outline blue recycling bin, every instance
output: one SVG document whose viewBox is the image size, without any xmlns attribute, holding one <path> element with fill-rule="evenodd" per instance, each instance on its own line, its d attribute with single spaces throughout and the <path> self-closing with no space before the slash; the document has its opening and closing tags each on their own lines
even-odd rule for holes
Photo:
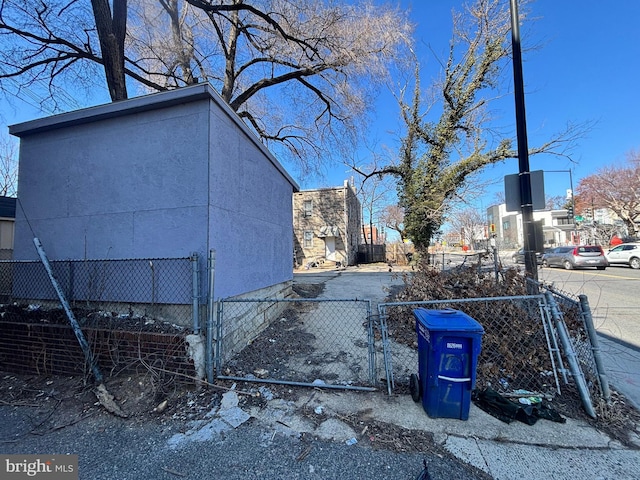
<svg viewBox="0 0 640 480">
<path fill-rule="evenodd" d="M 422 397 L 422 405 L 428 416 L 436 418 L 454 418 L 464 420 L 468 419 L 471 400 L 471 392 L 475 386 L 477 362 L 481 349 L 481 341 L 484 330 L 478 322 L 463 312 L 452 309 L 437 310 L 420 308 L 414 310 L 418 340 L 419 369 L 417 378 L 412 374 L 411 384 L 412 396 L 416 402 Z"/>
</svg>

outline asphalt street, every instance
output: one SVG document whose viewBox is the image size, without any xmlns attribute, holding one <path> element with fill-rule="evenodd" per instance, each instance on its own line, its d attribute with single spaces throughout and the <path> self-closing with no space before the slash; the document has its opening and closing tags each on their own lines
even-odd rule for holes
<svg viewBox="0 0 640 480">
<path fill-rule="evenodd" d="M 29 434 L 33 429 L 32 407 L 0 406 L 0 414 L 3 419 L 0 428 L 0 452 L 4 454 L 79 454 L 79 478 L 89 480 L 123 480 L 204 479 L 382 479 L 414 479 L 421 473 L 423 460 L 427 459 L 433 479 L 484 479 L 488 477 L 452 456 L 433 453 L 397 453 L 392 451 L 347 444 L 342 438 L 324 440 L 317 435 L 301 433 L 280 424 L 270 424 L 268 418 L 252 417 L 236 427 L 233 421 L 223 422 L 220 415 L 212 416 L 190 425 L 191 430 L 178 422 L 139 423 L 114 417 L 105 413 L 43 435 Z"/>
</svg>

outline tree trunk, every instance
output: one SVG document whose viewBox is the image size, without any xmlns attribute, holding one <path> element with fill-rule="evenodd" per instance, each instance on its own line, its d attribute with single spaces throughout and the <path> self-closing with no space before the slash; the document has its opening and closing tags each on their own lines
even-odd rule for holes
<svg viewBox="0 0 640 480">
<path fill-rule="evenodd" d="M 113 17 L 110 8 L 109 0 L 91 0 L 97 30 L 100 44 L 103 65 L 110 95 L 112 101 L 124 100 L 128 98 L 126 86 L 124 64 L 124 44 L 126 32 L 127 14 L 127 0 L 113 0 Z"/>
<path fill-rule="evenodd" d="M 183 36 L 178 0 L 167 0 L 160 3 L 170 17 L 173 42 L 178 61 L 178 66 L 180 67 L 182 79 L 187 85 L 191 85 L 197 83 L 197 79 L 194 78 L 193 71 L 191 67 L 191 61 L 193 57 L 193 45 L 192 41 L 186 41 Z"/>
<path fill-rule="evenodd" d="M 238 11 L 232 11 L 230 20 L 231 26 L 229 34 L 228 47 L 225 56 L 225 69 L 224 80 L 221 95 L 224 100 L 230 105 L 233 97 L 236 78 L 236 58 L 238 39 L 240 34 L 239 19 Z"/>
<path fill-rule="evenodd" d="M 635 237 L 637 233 L 637 231 L 635 223 L 632 218 L 624 218 L 623 220 L 627 227 L 629 237 Z"/>
</svg>

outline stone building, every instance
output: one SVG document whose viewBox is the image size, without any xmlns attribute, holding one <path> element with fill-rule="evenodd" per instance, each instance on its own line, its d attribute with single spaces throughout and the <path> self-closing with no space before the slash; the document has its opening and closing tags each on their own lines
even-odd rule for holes
<svg viewBox="0 0 640 480">
<path fill-rule="evenodd" d="M 340 265 L 352 265 L 356 263 L 357 259 L 358 246 L 361 235 L 361 207 L 354 187 L 347 181 L 340 187 L 326 188 L 301 191 L 293 194 L 294 257 L 294 262 L 297 267 L 323 264 L 327 262 L 334 262 Z"/>
</svg>

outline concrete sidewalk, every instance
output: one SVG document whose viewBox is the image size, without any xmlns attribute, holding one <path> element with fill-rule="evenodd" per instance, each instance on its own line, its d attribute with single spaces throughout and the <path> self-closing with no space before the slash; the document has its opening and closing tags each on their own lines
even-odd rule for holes
<svg viewBox="0 0 640 480">
<path fill-rule="evenodd" d="M 609 378 L 609 382 L 633 404 L 636 409 L 640 409 L 640 349 L 636 346 L 605 334 L 599 334 L 598 337 L 605 370 Z"/>
<path fill-rule="evenodd" d="M 299 400 L 294 408 L 285 408 L 277 402 L 260 411 L 251 412 L 254 416 L 274 428 L 293 429 L 304 433 L 310 424 L 300 413 L 303 406 L 308 410 L 320 411 L 326 419 L 319 428 L 307 432 L 319 437 L 343 443 L 354 437 L 357 441 L 367 441 L 366 436 L 354 431 L 339 418 L 355 414 L 410 430 L 431 433 L 435 441 L 459 459 L 486 472 L 495 479 L 541 478 L 550 479 L 637 479 L 640 471 L 640 450 L 623 446 L 584 422 L 570 419 L 564 425 L 540 419 L 533 427 L 516 421 L 508 425 L 489 415 L 472 404 L 468 421 L 428 417 L 420 404 L 414 403 L 409 395 L 388 396 L 383 393 L 367 393 L 324 391 L 315 390 Z"/>
<path fill-rule="evenodd" d="M 564 425 L 540 419 L 533 427 L 516 421 L 508 425 L 489 415 L 472 404 L 468 421 L 429 418 L 420 404 L 414 403 L 409 395 L 393 395 L 317 391 L 306 404 L 338 417 L 356 413 L 408 429 L 432 433 L 437 442 L 458 458 L 486 472 L 496 479 L 540 478 L 551 479 L 640 479 L 640 435 L 634 437 L 635 448 L 626 447 L 583 421 L 568 419 Z M 375 302 L 383 301 L 391 286 L 402 284 L 402 278 L 382 264 L 350 268 L 340 271 L 306 271 L 295 275 L 295 281 L 302 283 L 325 283 L 323 298 L 368 298 Z M 628 346 L 604 338 L 601 345 L 611 385 L 623 393 L 637 406 L 640 402 L 640 353 Z M 342 436 L 348 436 L 354 433 L 347 430 Z"/>
</svg>

